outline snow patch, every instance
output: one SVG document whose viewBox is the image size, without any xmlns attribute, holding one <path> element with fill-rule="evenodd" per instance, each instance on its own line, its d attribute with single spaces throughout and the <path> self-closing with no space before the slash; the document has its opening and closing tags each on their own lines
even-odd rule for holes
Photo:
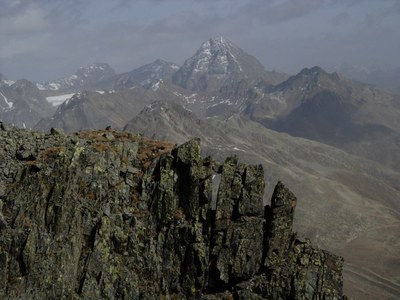
<svg viewBox="0 0 400 300">
<path fill-rule="evenodd" d="M 53 91 L 58 90 L 60 89 L 60 84 L 54 83 L 49 83 L 48 86 L 50 90 L 55 90 Z"/>
<path fill-rule="evenodd" d="M 71 97 L 76 94 L 63 94 L 65 95 L 60 95 L 56 96 L 46 97 L 47 102 L 48 102 L 54 106 L 58 106 L 59 105 L 65 101 L 71 98 Z"/>
<path fill-rule="evenodd" d="M 207 107 L 207 109 L 215 107 L 219 105 L 223 105 L 224 104 L 230 106 L 234 106 L 234 104 L 230 99 L 227 99 L 223 100 L 219 102 L 213 104 Z"/>
<path fill-rule="evenodd" d="M 11 100 L 7 99 L 7 98 L 4 94 L 0 92 L 0 94 L 4 99 L 5 102 L 8 106 L 8 110 L 11 110 L 12 109 L 14 104 Z"/>
<path fill-rule="evenodd" d="M 153 91 L 157 91 L 159 89 L 160 85 L 161 83 L 162 85 L 163 80 L 161 79 L 155 83 L 151 86 L 151 88 Z"/>
<path fill-rule="evenodd" d="M 239 71 L 243 71 L 243 70 L 236 57 L 234 54 L 235 47 L 228 41 L 221 37 L 216 37 L 218 38 L 213 38 L 203 43 L 200 49 L 193 58 L 189 61 L 189 65 L 193 66 L 193 72 L 195 73 L 204 72 L 208 71 L 210 67 L 217 67 L 216 74 L 220 78 L 221 78 L 228 73 L 230 64 L 233 61 Z"/>
<path fill-rule="evenodd" d="M 190 109 L 184 106 L 182 107 L 187 111 L 192 113 L 193 111 Z"/>
<path fill-rule="evenodd" d="M 3 83 L 9 86 L 13 85 L 15 82 L 16 81 L 10 80 L 6 80 L 8 79 L 4 80 L 3 79 Z"/>
<path fill-rule="evenodd" d="M 40 90 L 47 90 L 56 91 L 60 89 L 61 85 L 61 84 L 55 82 L 52 82 L 48 83 L 36 83 L 36 87 Z"/>
<path fill-rule="evenodd" d="M 45 86 L 39 83 L 36 83 L 36 87 L 40 90 L 46 90 L 46 88 L 44 87 Z"/>
<path fill-rule="evenodd" d="M 246 152 L 246 151 L 237 147 L 233 147 L 233 150 L 239 151 Z"/>
<path fill-rule="evenodd" d="M 192 94 L 189 96 L 184 96 L 185 101 L 188 103 L 193 104 L 197 102 L 195 101 L 197 101 L 195 97 L 198 95 L 195 93 L 193 94 Z"/>
</svg>

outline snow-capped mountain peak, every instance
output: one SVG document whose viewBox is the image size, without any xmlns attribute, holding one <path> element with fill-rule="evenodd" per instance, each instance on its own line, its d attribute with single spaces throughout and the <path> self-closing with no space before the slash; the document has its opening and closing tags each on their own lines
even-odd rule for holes
<svg viewBox="0 0 400 300">
<path fill-rule="evenodd" d="M 208 72 L 222 75 L 228 72 L 229 68 L 234 69 L 237 71 L 242 71 L 240 64 L 236 58 L 235 53 L 240 52 L 240 50 L 229 41 L 222 37 L 215 37 L 211 38 L 202 44 L 200 48 L 190 61 L 189 61 L 194 73 Z"/>
<path fill-rule="evenodd" d="M 0 86 L 4 85 L 6 86 L 10 86 L 16 82 L 12 80 L 9 80 L 0 73 Z"/>
<path fill-rule="evenodd" d="M 72 80 L 80 78 L 81 78 L 82 81 L 82 77 L 87 78 L 95 77 L 100 81 L 106 79 L 111 76 L 116 74 L 115 73 L 114 71 L 108 64 L 104 63 L 95 63 L 87 66 L 81 67 L 80 67 L 76 73 L 70 77 Z"/>
<path fill-rule="evenodd" d="M 173 82 L 185 88 L 198 91 L 215 90 L 223 86 L 230 85 L 243 79 L 251 80 L 260 79 L 266 75 L 264 68 L 258 60 L 245 52 L 230 41 L 223 37 L 219 36 L 211 38 L 204 42 L 193 56 L 185 61 L 184 65 L 176 72 L 173 78 Z"/>
<path fill-rule="evenodd" d="M 63 90 L 77 90 L 88 87 L 92 86 L 98 83 L 106 80 L 110 78 L 115 75 L 115 71 L 106 63 L 96 63 L 81 67 L 72 75 L 53 81 L 42 83 L 38 83 L 37 86 L 40 90 L 50 90 L 54 91 Z"/>
<path fill-rule="evenodd" d="M 153 62 L 142 66 L 127 73 L 120 75 L 114 87 L 117 90 L 125 89 L 130 88 L 137 85 L 140 85 L 146 88 L 157 89 L 159 85 L 163 80 L 171 77 L 179 68 L 177 64 L 165 61 L 161 59 L 158 59 Z"/>
</svg>

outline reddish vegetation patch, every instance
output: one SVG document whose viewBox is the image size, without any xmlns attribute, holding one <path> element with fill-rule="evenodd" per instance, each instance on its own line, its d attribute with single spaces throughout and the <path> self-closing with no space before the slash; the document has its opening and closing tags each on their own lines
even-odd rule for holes
<svg viewBox="0 0 400 300">
<path fill-rule="evenodd" d="M 142 137 L 140 142 L 140 146 L 138 150 L 137 157 L 141 163 L 142 167 L 144 168 L 148 168 L 154 160 L 156 158 L 166 153 L 170 153 L 173 148 L 176 145 L 170 142 L 157 141 Z"/>
<path fill-rule="evenodd" d="M 48 148 L 39 153 L 39 156 L 45 161 L 50 160 L 48 159 L 53 159 L 59 156 L 59 154 L 65 152 L 65 147 L 52 147 Z"/>
<path fill-rule="evenodd" d="M 93 148 L 98 152 L 105 152 L 109 150 L 110 149 L 110 145 L 107 143 L 97 143 L 93 145 Z"/>
<path fill-rule="evenodd" d="M 124 132 L 112 130 L 98 130 L 94 131 L 84 131 L 73 133 L 80 138 L 90 140 L 94 142 L 93 147 L 99 152 L 106 151 L 110 149 L 110 143 L 114 141 L 119 141 L 138 142 L 139 146 L 137 157 L 141 164 L 142 168 L 148 168 L 151 164 L 154 159 L 159 157 L 165 153 L 170 153 L 173 148 L 174 148 L 175 144 L 171 142 L 157 141 L 142 136 L 138 134 L 134 134 L 129 132 Z M 107 134 L 111 134 L 113 136 L 113 140 L 110 140 L 107 136 Z"/>
<path fill-rule="evenodd" d="M 106 136 L 105 135 L 105 131 L 100 131 L 96 130 L 98 131 L 82 131 L 73 133 L 73 135 L 77 136 L 82 139 L 90 140 L 94 142 L 106 142 L 107 140 Z"/>
<path fill-rule="evenodd" d="M 234 300 L 234 298 L 233 294 L 229 292 L 225 292 L 225 294 L 224 294 L 222 299 L 225 300 Z"/>
<path fill-rule="evenodd" d="M 112 143 L 125 141 L 130 142 L 137 142 L 139 145 L 137 157 L 140 163 L 141 168 L 144 169 L 148 168 L 155 159 L 166 153 L 170 153 L 175 146 L 173 142 L 157 141 L 134 133 L 112 130 L 96 130 L 92 131 L 83 131 L 74 133 L 72 134 L 81 138 L 94 142 L 93 146 L 96 151 L 101 152 L 112 150 Z M 108 135 L 112 135 L 112 139 L 109 139 Z"/>
<path fill-rule="evenodd" d="M 112 134 L 113 137 L 118 141 L 136 141 L 141 138 L 141 136 L 137 134 L 133 134 L 129 132 L 125 132 L 112 130 L 92 130 L 90 131 L 82 131 L 73 133 L 73 135 L 77 136 L 80 138 L 90 140 L 97 142 L 104 142 L 109 141 L 107 137 L 107 134 Z"/>
<path fill-rule="evenodd" d="M 185 215 L 181 207 L 177 207 L 175 211 L 174 218 L 176 220 L 181 220 L 185 219 Z"/>
</svg>

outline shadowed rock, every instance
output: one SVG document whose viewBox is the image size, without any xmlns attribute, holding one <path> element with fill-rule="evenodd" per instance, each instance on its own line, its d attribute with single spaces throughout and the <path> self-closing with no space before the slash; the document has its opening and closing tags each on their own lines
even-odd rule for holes
<svg viewBox="0 0 400 300">
<path fill-rule="evenodd" d="M 82 132 L 70 135 L 38 133 L 10 128 L 0 131 L 0 297 L 10 299 L 38 299 L 61 298 L 86 299 L 220 299 L 224 297 L 238 299 L 342 299 L 342 259 L 325 251 L 314 248 L 308 240 L 301 240 L 291 231 L 296 198 L 281 182 L 277 183 L 270 207 L 263 205 L 264 184 L 262 167 L 243 164 L 235 157 L 228 158 L 220 167 L 213 159 L 201 157 L 199 140 L 195 139 L 175 148 L 171 143 L 153 141 L 127 132 L 106 131 L 115 138 L 108 139 L 105 131 Z M 217 170 L 221 175 L 215 210 L 212 205 L 212 184 Z M 18 155 L 22 151 L 35 155 Z"/>
</svg>

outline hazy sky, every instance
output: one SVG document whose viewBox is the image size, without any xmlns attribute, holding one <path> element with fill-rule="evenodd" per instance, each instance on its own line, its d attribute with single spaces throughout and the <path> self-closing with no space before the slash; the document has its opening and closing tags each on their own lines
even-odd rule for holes
<svg viewBox="0 0 400 300">
<path fill-rule="evenodd" d="M 273 69 L 294 73 L 305 67 L 316 65 L 327 67 L 334 66 L 344 62 L 362 66 L 377 65 L 387 67 L 400 66 L 400 0 L 0 0 L 0 73 L 11 79 L 26 78 L 32 80 L 43 80 L 62 77 L 74 73 L 78 67 L 95 62 L 107 62 L 118 72 L 127 71 L 160 58 L 181 64 L 196 51 L 202 42 L 213 36 L 223 35 L 247 52 L 257 57 L 269 71 Z"/>
</svg>

